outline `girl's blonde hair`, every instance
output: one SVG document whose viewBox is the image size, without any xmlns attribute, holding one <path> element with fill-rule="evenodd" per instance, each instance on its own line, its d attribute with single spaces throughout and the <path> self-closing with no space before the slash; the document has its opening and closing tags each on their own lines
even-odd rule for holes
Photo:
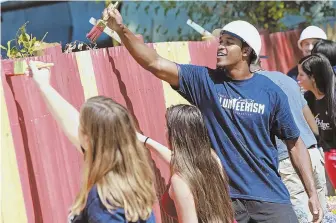
<svg viewBox="0 0 336 223">
<path fill-rule="evenodd" d="M 90 145 L 85 152 L 83 180 L 80 191 L 75 200 L 71 209 L 71 215 L 78 215 L 85 207 L 89 192 L 94 185 L 97 185 L 98 194 L 102 203 L 110 212 L 115 209 L 120 208 L 124 208 L 127 221 L 135 222 L 148 219 L 152 212 L 152 208 L 155 201 L 155 195 L 153 183 L 154 175 L 149 161 L 149 157 L 145 148 L 137 139 L 135 126 L 132 118 L 124 107 L 109 98 L 101 96 L 99 96 L 88 99 L 81 109 L 80 116 L 80 121 L 83 133 L 91 139 Z"/>
</svg>

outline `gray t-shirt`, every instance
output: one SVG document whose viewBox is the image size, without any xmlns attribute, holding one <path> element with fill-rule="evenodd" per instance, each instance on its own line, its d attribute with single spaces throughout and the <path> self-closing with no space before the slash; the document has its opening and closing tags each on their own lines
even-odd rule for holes
<svg viewBox="0 0 336 223">
<path fill-rule="evenodd" d="M 275 72 L 265 71 L 258 71 L 258 73 L 262 74 L 270 79 L 284 91 L 288 98 L 289 105 L 296 124 L 300 131 L 300 136 L 305 144 L 307 148 L 315 144 L 317 144 L 316 139 L 305 118 L 302 111 L 303 107 L 307 105 L 307 103 L 303 96 L 297 83 L 293 79 L 282 73 L 274 71 Z M 278 155 L 280 161 L 289 157 L 289 156 L 286 144 L 280 139 L 276 138 L 276 142 L 278 150 Z"/>
</svg>

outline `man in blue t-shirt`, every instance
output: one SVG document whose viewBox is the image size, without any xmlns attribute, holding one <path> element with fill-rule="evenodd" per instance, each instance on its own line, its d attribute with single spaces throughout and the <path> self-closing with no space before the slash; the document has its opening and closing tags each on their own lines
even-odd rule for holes
<svg viewBox="0 0 336 223">
<path fill-rule="evenodd" d="M 251 73 L 249 69 L 250 63 L 257 60 L 261 47 L 261 39 L 257 30 L 249 23 L 242 21 L 231 22 L 224 27 L 221 35 L 217 55 L 217 69 L 213 70 L 205 67 L 189 65 L 179 65 L 161 57 L 154 50 L 138 40 L 132 32 L 123 25 L 121 16 L 117 10 L 111 10 L 105 9 L 104 14 L 109 15 L 108 26 L 116 32 L 130 53 L 139 64 L 160 79 L 166 81 L 189 101 L 200 109 L 205 119 L 212 145 L 216 151 L 228 175 L 230 183 L 230 192 L 235 212 L 235 217 L 238 222 L 270 222 L 274 223 L 291 222 L 298 222 L 290 201 L 289 194 L 278 173 L 278 157 L 274 139 L 275 134 L 281 139 L 285 140 L 295 167 L 302 178 L 309 197 L 314 222 L 320 222 L 323 214 L 318 199 L 312 175 L 312 169 L 308 152 L 299 136 L 300 132 L 296 126 L 289 108 L 287 97 L 280 88 L 265 76 Z"/>
</svg>

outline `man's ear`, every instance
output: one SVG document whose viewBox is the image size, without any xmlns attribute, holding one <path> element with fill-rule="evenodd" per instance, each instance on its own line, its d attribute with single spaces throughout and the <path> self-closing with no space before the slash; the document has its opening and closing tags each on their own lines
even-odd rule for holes
<svg viewBox="0 0 336 223">
<path fill-rule="evenodd" d="M 249 57 L 249 56 L 252 52 L 252 48 L 246 46 L 245 48 L 244 46 L 242 52 L 244 57 Z"/>
</svg>

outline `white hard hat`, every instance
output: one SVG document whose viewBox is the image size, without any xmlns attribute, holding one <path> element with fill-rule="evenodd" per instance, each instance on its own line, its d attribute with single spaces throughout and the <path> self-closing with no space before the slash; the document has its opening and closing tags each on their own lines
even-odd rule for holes
<svg viewBox="0 0 336 223">
<path fill-rule="evenodd" d="M 255 61 L 251 62 L 254 63 L 258 60 L 261 49 L 261 45 L 262 43 L 260 35 L 257 29 L 251 24 L 245 21 L 239 20 L 237 20 L 229 23 L 222 28 L 222 30 L 234 35 L 246 42 L 253 50 L 255 54 L 257 57 Z"/>
<path fill-rule="evenodd" d="M 298 45 L 299 49 L 302 49 L 301 42 L 306 39 L 327 39 L 327 36 L 325 32 L 320 28 L 316 26 L 307 26 L 302 32 L 298 41 Z"/>
</svg>

